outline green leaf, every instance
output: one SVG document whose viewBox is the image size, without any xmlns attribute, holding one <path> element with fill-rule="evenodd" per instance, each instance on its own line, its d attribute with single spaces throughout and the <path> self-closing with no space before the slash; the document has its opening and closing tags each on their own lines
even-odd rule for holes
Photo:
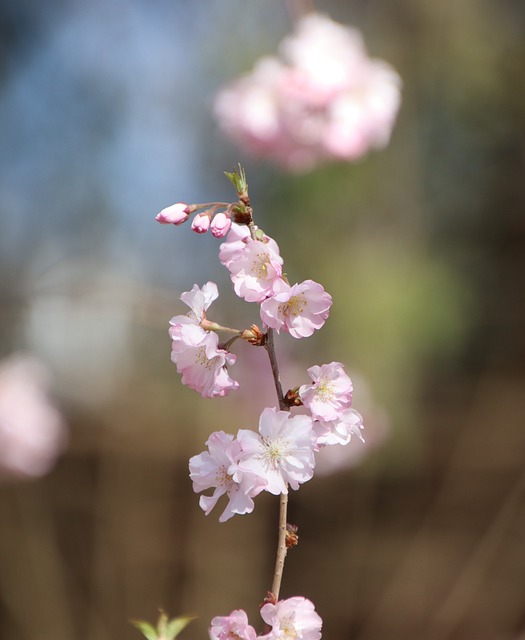
<svg viewBox="0 0 525 640">
<path fill-rule="evenodd" d="M 168 624 L 168 640 L 172 640 L 177 637 L 182 630 L 196 617 L 192 616 L 182 616 L 184 617 L 173 618 Z"/>
<path fill-rule="evenodd" d="M 224 172 L 225 174 L 232 183 L 236 189 L 237 193 L 240 197 L 248 195 L 248 188 L 245 171 L 239 163 L 238 167 L 238 171 L 230 172 Z"/>
<path fill-rule="evenodd" d="M 131 622 L 144 636 L 148 640 L 160 640 L 157 632 L 152 625 L 144 621 L 132 621 Z"/>
<path fill-rule="evenodd" d="M 149 623 L 142 621 L 130 621 L 144 636 L 148 640 L 174 640 L 180 633 L 195 617 L 193 616 L 181 616 L 170 620 L 165 612 L 161 610 L 156 629 Z"/>
</svg>

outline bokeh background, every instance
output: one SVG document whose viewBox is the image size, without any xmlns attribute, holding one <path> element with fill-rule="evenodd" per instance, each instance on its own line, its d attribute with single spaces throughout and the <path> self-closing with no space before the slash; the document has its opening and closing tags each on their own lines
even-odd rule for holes
<svg viewBox="0 0 525 640">
<path fill-rule="evenodd" d="M 233 377 L 245 384 L 230 398 L 206 401 L 182 386 L 169 357 L 168 319 L 182 310 L 179 293 L 212 278 L 221 286 L 215 319 L 235 325 L 257 321 L 256 308 L 234 298 L 217 258 L 218 240 L 154 222 L 155 213 L 171 203 L 234 199 L 223 173 L 242 161 L 247 170 L 257 223 L 278 241 L 291 281 L 315 278 L 335 297 L 332 314 L 324 329 L 306 342 L 280 335 L 277 346 L 285 387 L 305 383 L 308 365 L 336 360 L 344 362 L 356 386 L 354 406 L 365 415 L 367 445 L 352 441 L 342 459 L 325 459 L 318 476 L 291 497 L 290 520 L 299 525 L 300 543 L 287 560 L 281 596 L 303 595 L 315 602 L 329 640 L 516 640 L 525 635 L 525 5 L 518 0 L 318 0 L 317 9 L 363 30 L 370 54 L 387 59 L 404 78 L 403 103 L 389 147 L 354 164 L 328 166 L 306 175 L 291 176 L 234 148 L 217 130 L 210 111 L 217 88 L 273 51 L 292 24 L 281 0 L 155 0 L 3 0 L 0 7 L 0 357 L 22 352 L 39 357 L 53 373 L 53 393 L 68 425 L 68 445 L 51 473 L 37 480 L 4 479 L 0 487 L 0 638 L 9 640 L 121 640 L 141 637 L 128 621 L 133 618 L 155 620 L 160 606 L 173 615 L 198 614 L 182 638 L 205 638 L 210 618 L 244 607 L 256 625 L 258 606 L 271 583 L 276 539 L 277 500 L 261 494 L 253 514 L 218 525 L 218 512 L 204 517 L 187 475 L 187 459 L 201 450 L 210 431 L 255 426 L 262 407 L 275 404 L 265 355 L 240 344 Z"/>
</svg>

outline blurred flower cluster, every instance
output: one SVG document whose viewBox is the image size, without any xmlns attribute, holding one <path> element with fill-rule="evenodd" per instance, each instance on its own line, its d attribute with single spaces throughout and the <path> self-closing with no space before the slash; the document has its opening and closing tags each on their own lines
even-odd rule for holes
<svg viewBox="0 0 525 640">
<path fill-rule="evenodd" d="M 18 477 L 38 477 L 49 471 L 63 447 L 65 436 L 65 427 L 61 416 L 48 395 L 48 373 L 40 362 L 28 356 L 17 355 L 0 362 L 0 479 Z"/>
<path fill-rule="evenodd" d="M 335 160 L 354 161 L 371 149 L 385 146 L 388 142 L 400 103 L 401 80 L 395 70 L 384 61 L 372 59 L 367 54 L 361 34 L 357 30 L 340 24 L 321 14 L 310 13 L 299 21 L 294 32 L 283 40 L 279 48 L 280 57 L 268 56 L 260 59 L 252 71 L 223 88 L 216 97 L 215 114 L 221 128 L 244 149 L 252 154 L 269 158 L 291 172 L 307 172 L 320 163 Z"/>
</svg>

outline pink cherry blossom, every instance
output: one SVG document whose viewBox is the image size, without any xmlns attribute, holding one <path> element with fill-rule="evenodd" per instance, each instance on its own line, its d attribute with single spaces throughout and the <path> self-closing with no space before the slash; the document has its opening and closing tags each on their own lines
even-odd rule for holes
<svg viewBox="0 0 525 640">
<path fill-rule="evenodd" d="M 355 160 L 374 148 L 387 145 L 399 109 L 401 84 L 399 76 L 386 62 L 369 58 L 361 35 L 357 30 L 337 23 L 326 16 L 311 12 L 296 23 L 296 30 L 282 41 L 278 56 L 266 56 L 258 61 L 251 72 L 231 83 L 220 91 L 215 102 L 215 114 L 220 126 L 227 135 L 253 154 L 269 158 L 290 171 L 299 172 L 309 171 L 322 162 L 333 160 Z"/>
<path fill-rule="evenodd" d="M 217 617 L 213 618 L 211 622 L 211 627 L 209 631 L 210 640 L 256 640 L 256 632 L 254 628 L 248 624 L 247 614 L 242 610 L 236 610 L 231 612 L 229 616 Z"/>
<path fill-rule="evenodd" d="M 249 228 L 245 225 L 232 223 L 230 230 L 226 238 L 225 242 L 220 245 L 219 257 L 222 264 L 227 268 L 231 262 L 238 258 L 240 253 L 243 251 L 250 236 Z M 276 242 L 264 233 L 260 240 L 268 245 L 274 254 L 279 255 L 279 248 Z M 258 230 L 257 225 L 254 230 Z"/>
<path fill-rule="evenodd" d="M 257 640 L 319 640 L 321 636 L 322 620 L 315 610 L 313 603 L 306 598 L 297 596 L 280 601 L 275 604 L 267 603 L 260 610 L 261 616 L 266 624 L 271 627 L 271 631 L 265 635 L 259 636 Z"/>
<path fill-rule="evenodd" d="M 283 260 L 270 243 L 248 238 L 243 242 L 244 247 L 237 251 L 227 266 L 237 295 L 249 302 L 259 302 L 273 294 L 274 288 L 281 277 Z"/>
<path fill-rule="evenodd" d="M 208 332 L 194 324 L 176 324 L 169 329 L 172 340 L 171 360 L 177 365 L 177 370 L 182 376 L 182 383 L 200 393 L 203 397 L 208 398 L 227 395 L 230 391 L 238 389 L 239 384 L 229 376 L 226 367 L 235 363 L 236 356 L 218 347 L 219 338 L 216 333 Z"/>
<path fill-rule="evenodd" d="M 266 480 L 267 484 L 265 490 L 275 495 L 288 492 L 287 485 L 295 490 L 303 483 L 312 478 L 315 462 L 314 451 L 315 439 L 311 417 L 304 415 L 291 416 L 288 411 L 279 411 L 274 408 L 265 408 L 261 414 L 259 424 L 259 434 L 249 430 L 239 430 L 237 438 L 241 445 L 243 453 L 241 467 L 257 474 Z"/>
<path fill-rule="evenodd" d="M 262 491 L 266 484 L 264 479 L 248 470 L 239 468 L 239 460 L 241 456 L 241 444 L 231 435 L 221 431 L 212 433 L 207 442 L 208 451 L 192 457 L 189 462 L 190 476 L 193 483 L 193 490 L 197 493 L 212 488 L 216 489 L 212 496 L 200 496 L 199 504 L 207 516 L 214 507 L 221 496 L 227 494 L 229 501 L 218 521 L 224 522 L 236 514 L 243 514 L 252 513 L 254 506 L 253 498 Z"/>
<path fill-rule="evenodd" d="M 163 224 L 172 224 L 179 225 L 186 221 L 190 214 L 189 206 L 185 203 L 177 203 L 175 204 L 163 209 L 156 217 L 157 221 Z"/>
<path fill-rule="evenodd" d="M 314 422 L 314 431 L 317 437 L 317 445 L 320 447 L 327 445 L 339 444 L 344 445 L 348 444 L 353 436 L 357 437 L 364 443 L 365 441 L 360 431 L 364 428 L 362 416 L 356 411 L 350 408 L 343 412 L 341 416 L 334 420 L 330 421 L 325 421 L 319 420 Z"/>
<path fill-rule="evenodd" d="M 338 362 L 333 362 L 329 364 L 311 366 L 307 371 L 314 383 L 308 385 L 302 385 L 299 389 L 299 395 L 303 403 L 310 411 L 313 418 L 319 420 L 328 421 L 340 418 L 345 409 L 351 406 L 353 386 L 350 378 L 344 371 L 344 366 Z"/>
<path fill-rule="evenodd" d="M 191 291 L 181 293 L 180 299 L 192 310 L 185 316 L 193 323 L 200 324 L 201 321 L 206 318 L 206 310 L 210 307 L 211 303 L 217 299 L 219 295 L 217 285 L 210 281 L 201 288 L 196 284 L 192 287 Z M 170 322 L 170 324 L 176 324 L 183 321 L 184 316 L 175 316 Z"/>
<path fill-rule="evenodd" d="M 232 224 L 231 217 L 223 212 L 218 212 L 213 218 L 210 225 L 211 229 L 212 235 L 217 238 L 223 238 L 228 232 Z"/>
<path fill-rule="evenodd" d="M 211 217 L 209 213 L 200 213 L 195 215 L 192 222 L 191 228 L 195 233 L 203 234 L 207 232 L 210 226 L 210 217 Z"/>
<path fill-rule="evenodd" d="M 42 363 L 29 356 L 17 355 L 2 361 L 0 365 L 0 477 L 27 478 L 42 476 L 52 468 L 65 443 L 66 437 L 65 426 L 62 417 L 49 396 L 48 389 L 48 373 Z"/>
<path fill-rule="evenodd" d="M 291 286 L 281 280 L 274 288 L 276 292 L 273 296 L 262 302 L 260 309 L 260 315 L 263 322 L 269 327 L 278 331 L 282 330 L 290 333 L 293 337 L 298 338 L 308 337 L 323 326 L 328 316 L 332 301 L 331 297 L 320 284 L 308 279 L 302 283 Z"/>
</svg>

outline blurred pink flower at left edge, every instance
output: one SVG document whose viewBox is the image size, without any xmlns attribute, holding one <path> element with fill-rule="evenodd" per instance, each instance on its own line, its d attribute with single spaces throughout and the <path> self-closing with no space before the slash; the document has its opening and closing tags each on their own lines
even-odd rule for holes
<svg viewBox="0 0 525 640">
<path fill-rule="evenodd" d="M 49 373 L 43 364 L 32 356 L 17 354 L 0 361 L 0 480 L 32 478 L 44 475 L 52 468 L 66 441 L 66 428 L 62 417 L 49 396 Z"/>
</svg>

